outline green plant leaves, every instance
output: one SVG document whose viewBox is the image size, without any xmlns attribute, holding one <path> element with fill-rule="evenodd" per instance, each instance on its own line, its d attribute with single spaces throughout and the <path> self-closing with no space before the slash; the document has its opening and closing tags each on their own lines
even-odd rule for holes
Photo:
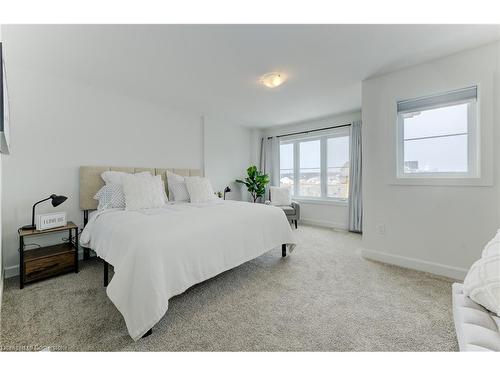
<svg viewBox="0 0 500 375">
<path fill-rule="evenodd" d="M 244 181 L 239 179 L 235 182 L 243 184 L 247 187 L 248 192 L 252 195 L 254 202 L 260 197 L 264 196 L 265 192 L 265 186 L 270 182 L 269 175 L 265 174 L 258 170 L 256 166 L 250 166 L 247 170 L 247 176 Z"/>
</svg>

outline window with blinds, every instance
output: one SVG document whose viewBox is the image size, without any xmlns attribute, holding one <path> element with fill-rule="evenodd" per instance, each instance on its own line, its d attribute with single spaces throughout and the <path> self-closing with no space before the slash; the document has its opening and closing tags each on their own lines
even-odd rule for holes
<svg viewBox="0 0 500 375">
<path fill-rule="evenodd" d="M 477 86 L 422 98 L 397 102 L 398 130 L 397 174 L 399 178 L 438 177 L 477 177 L 478 169 L 478 149 L 477 142 L 478 136 L 476 108 L 477 104 Z"/>
</svg>

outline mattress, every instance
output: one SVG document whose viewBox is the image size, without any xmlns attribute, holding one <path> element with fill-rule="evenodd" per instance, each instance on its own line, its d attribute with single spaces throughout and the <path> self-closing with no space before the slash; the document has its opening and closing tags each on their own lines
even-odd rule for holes
<svg viewBox="0 0 500 375">
<path fill-rule="evenodd" d="M 458 283 L 454 283 L 452 287 L 453 311 L 455 325 L 460 351 L 500 351 L 500 317 L 471 300 L 463 291 L 463 284 Z"/>
</svg>

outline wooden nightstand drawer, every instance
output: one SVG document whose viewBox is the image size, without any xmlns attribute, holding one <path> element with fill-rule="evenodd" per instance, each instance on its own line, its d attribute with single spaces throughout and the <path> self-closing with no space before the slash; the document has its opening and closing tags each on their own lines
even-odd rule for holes
<svg viewBox="0 0 500 375">
<path fill-rule="evenodd" d="M 53 276 L 64 273 L 75 271 L 75 250 L 72 245 L 67 243 L 56 245 L 42 248 L 26 251 L 24 259 L 24 282 L 29 282 Z"/>
</svg>

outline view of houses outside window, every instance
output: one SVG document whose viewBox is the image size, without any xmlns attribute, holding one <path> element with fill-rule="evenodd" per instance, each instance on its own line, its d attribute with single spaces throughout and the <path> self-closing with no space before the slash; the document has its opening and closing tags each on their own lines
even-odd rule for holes
<svg viewBox="0 0 500 375">
<path fill-rule="evenodd" d="M 327 196 L 330 197 L 340 199 L 348 199 L 349 183 L 349 136 L 344 136 L 342 137 L 328 138 L 327 145 Z"/>
<path fill-rule="evenodd" d="M 280 186 L 290 188 L 295 197 L 347 200 L 349 188 L 349 136 L 347 131 L 342 133 L 311 139 L 288 141 L 283 141 L 280 145 Z M 323 146 L 326 150 L 322 150 Z"/>
<path fill-rule="evenodd" d="M 294 143 L 288 143 L 286 144 L 280 144 L 280 187 L 289 187 L 294 195 Z"/>
<path fill-rule="evenodd" d="M 298 196 L 309 197 L 321 197 L 321 148 L 320 140 L 315 140 L 313 141 L 299 142 L 299 149 L 300 154 L 299 163 L 299 182 L 298 180 L 299 189 Z"/>
</svg>

